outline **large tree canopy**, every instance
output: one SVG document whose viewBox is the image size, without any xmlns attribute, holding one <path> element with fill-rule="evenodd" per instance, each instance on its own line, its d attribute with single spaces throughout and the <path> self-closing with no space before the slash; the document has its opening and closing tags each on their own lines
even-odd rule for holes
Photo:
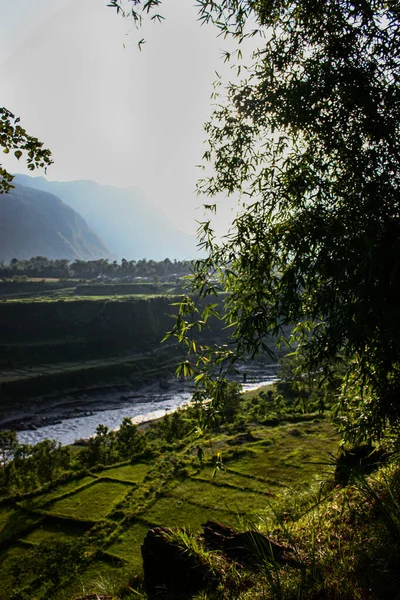
<svg viewBox="0 0 400 600">
<path fill-rule="evenodd" d="M 348 376 L 341 402 L 355 430 L 378 436 L 387 418 L 397 421 L 400 414 L 400 317 L 398 309 L 400 297 L 400 136 L 400 59 L 399 4 L 394 2 L 336 1 L 261 2 L 254 5 L 259 22 L 268 27 L 266 43 L 247 83 L 229 89 L 229 103 L 219 109 L 208 129 L 210 147 L 208 156 L 216 172 L 203 186 L 207 193 L 239 191 L 245 198 L 246 209 L 238 216 L 231 234 L 221 246 L 210 243 L 210 265 L 227 267 L 220 273 L 229 294 L 225 318 L 233 325 L 239 349 L 252 350 L 261 342 L 266 331 L 278 331 L 284 324 L 295 324 L 301 353 L 310 369 L 317 370 L 344 360 Z"/>
<path fill-rule="evenodd" d="M 400 135 L 400 56 L 399 5 L 397 1 L 368 0 L 197 0 L 202 21 L 211 21 L 226 35 L 233 35 L 239 41 L 258 30 L 266 35 L 245 82 L 228 86 L 227 99 L 216 109 L 211 122 L 206 125 L 209 146 L 204 157 L 213 167 L 211 176 L 200 182 L 200 189 L 211 197 L 221 192 L 239 195 L 240 211 L 222 242 L 214 236 L 210 222 L 200 225 L 200 242 L 208 252 L 208 259 L 195 264 L 191 290 L 204 298 L 222 288 L 227 294 L 221 316 L 231 328 L 234 349 L 216 348 L 211 357 L 197 354 L 199 363 L 228 360 L 261 349 L 267 333 L 279 334 L 286 325 L 294 325 L 293 334 L 305 365 L 314 372 L 327 373 L 339 362 L 345 365 L 346 376 L 341 401 L 353 433 L 378 437 L 388 420 L 397 423 L 400 417 Z M 200 351 L 190 338 L 198 305 L 188 298 L 182 305 L 174 333 L 196 353 Z M 160 0 L 144 2 L 133 0 L 127 3 L 137 23 L 145 12 L 160 20 Z M 219 308 L 211 303 L 197 319 L 198 326 Z"/>
</svg>

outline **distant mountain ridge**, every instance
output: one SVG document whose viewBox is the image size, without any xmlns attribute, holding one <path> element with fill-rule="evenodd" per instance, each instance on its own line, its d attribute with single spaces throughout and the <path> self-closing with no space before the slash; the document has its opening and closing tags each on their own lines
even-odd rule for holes
<svg viewBox="0 0 400 600">
<path fill-rule="evenodd" d="M 93 181 L 51 182 L 42 177 L 32 177 L 24 175 L 16 175 L 14 181 L 20 184 L 52 193 L 80 214 L 94 231 L 98 234 L 112 254 L 119 259 L 124 258 L 129 260 L 147 258 L 161 261 L 167 257 L 173 259 L 193 259 L 197 254 L 195 238 L 179 230 L 160 209 L 153 205 L 141 190 L 135 187 L 123 188 L 101 185 Z"/>
<path fill-rule="evenodd" d="M 77 259 L 90 260 L 110 257 L 110 252 L 95 232 L 90 228 L 82 217 L 53 194 L 17 184 L 9 193 L 0 195 L 0 259 L 8 262 L 14 258 L 23 259 L 29 259 L 34 256 L 45 256 L 51 259 L 67 258 L 71 260 Z"/>
</svg>

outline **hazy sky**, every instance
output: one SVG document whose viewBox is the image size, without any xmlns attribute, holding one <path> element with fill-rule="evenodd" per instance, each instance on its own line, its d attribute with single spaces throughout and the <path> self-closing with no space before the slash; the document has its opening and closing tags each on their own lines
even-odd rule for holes
<svg viewBox="0 0 400 600">
<path fill-rule="evenodd" d="M 216 70 L 222 70 L 220 57 L 224 42 L 218 37 L 213 27 L 200 27 L 192 0 L 164 0 L 162 12 L 168 18 L 161 24 L 149 24 L 143 32 L 136 32 L 132 25 L 106 6 L 108 0 L 0 0 L 0 47 L 1 103 L 21 118 L 21 124 L 53 151 L 54 164 L 48 169 L 47 177 L 52 180 L 92 179 L 101 183 L 119 186 L 138 186 L 158 205 L 168 212 L 179 227 L 188 232 L 195 232 L 194 218 L 201 219 L 202 213 L 194 208 L 202 203 L 195 195 L 195 182 L 201 172 L 195 167 L 201 160 L 205 135 L 201 126 L 210 114 L 210 96 Z M 21 164 L 4 156 L 3 164 L 13 172 L 27 172 Z M 137 48 L 137 42 L 143 36 L 147 41 L 140 53 Z"/>
</svg>

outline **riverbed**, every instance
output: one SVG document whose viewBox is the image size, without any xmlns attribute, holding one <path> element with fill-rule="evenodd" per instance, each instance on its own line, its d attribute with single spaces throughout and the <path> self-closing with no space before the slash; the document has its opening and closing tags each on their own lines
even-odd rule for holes
<svg viewBox="0 0 400 600">
<path fill-rule="evenodd" d="M 139 423 L 159 418 L 190 401 L 193 389 L 192 383 L 173 378 L 165 382 L 156 382 L 152 385 L 131 394 L 127 393 L 121 394 L 120 390 L 110 391 L 99 394 L 95 397 L 79 398 L 80 406 L 73 409 L 82 414 L 63 417 L 61 411 L 57 414 L 57 407 L 49 407 L 48 411 L 61 416 L 54 423 L 29 429 L 18 431 L 18 439 L 20 443 L 34 444 L 47 438 L 55 440 L 63 445 L 72 444 L 75 440 L 92 436 L 100 423 L 111 429 L 117 429 L 125 416 L 131 418 L 134 422 Z M 260 366 L 256 364 L 243 366 L 233 378 L 242 383 L 243 391 L 254 389 L 272 383 L 277 380 L 277 365 Z M 57 406 L 63 406 L 62 398 Z M 68 404 L 67 397 L 63 403 Z M 41 422 L 46 419 L 45 414 Z"/>
</svg>

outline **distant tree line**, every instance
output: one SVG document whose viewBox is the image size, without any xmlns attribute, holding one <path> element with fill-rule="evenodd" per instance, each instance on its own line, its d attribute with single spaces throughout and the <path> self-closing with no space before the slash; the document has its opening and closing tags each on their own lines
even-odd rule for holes
<svg viewBox="0 0 400 600">
<path fill-rule="evenodd" d="M 69 278 L 88 279 L 103 278 L 132 280 L 137 277 L 158 278 L 170 277 L 174 275 L 181 277 L 190 273 L 190 261 L 172 261 L 168 258 L 158 261 L 143 259 L 129 261 L 123 258 L 120 263 L 116 260 L 111 262 L 107 259 L 102 259 L 86 261 L 78 259 L 72 262 L 67 259 L 49 259 L 43 256 L 36 256 L 28 260 L 13 258 L 8 265 L 0 260 L 0 278 L 7 278 L 20 276 L 46 278 Z"/>
</svg>

